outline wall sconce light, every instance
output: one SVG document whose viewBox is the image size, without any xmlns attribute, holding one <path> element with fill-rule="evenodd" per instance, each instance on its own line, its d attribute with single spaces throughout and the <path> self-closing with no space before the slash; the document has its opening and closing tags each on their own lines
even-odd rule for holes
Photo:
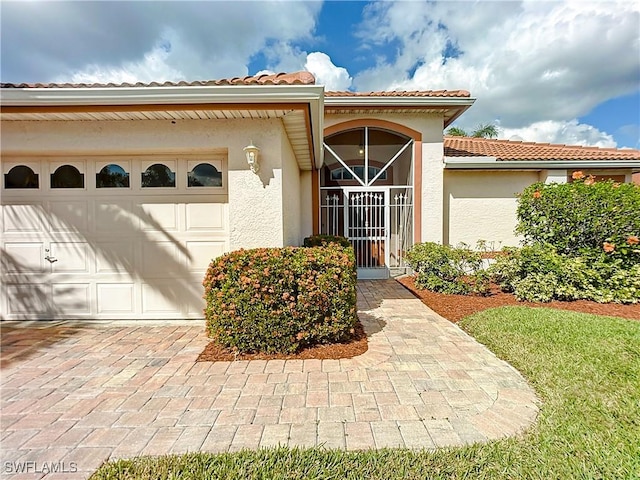
<svg viewBox="0 0 640 480">
<path fill-rule="evenodd" d="M 363 143 L 358 146 L 358 154 L 360 157 L 364 157 L 365 151 Z"/>
<path fill-rule="evenodd" d="M 246 155 L 247 162 L 251 170 L 254 174 L 258 172 L 260 168 L 258 161 L 258 157 L 259 155 L 260 149 L 254 145 L 251 140 L 250 144 L 243 149 Z"/>
</svg>

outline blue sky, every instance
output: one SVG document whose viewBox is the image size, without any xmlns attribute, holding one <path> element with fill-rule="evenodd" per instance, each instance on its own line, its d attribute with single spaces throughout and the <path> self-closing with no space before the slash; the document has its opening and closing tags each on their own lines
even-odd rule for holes
<svg viewBox="0 0 640 480">
<path fill-rule="evenodd" d="M 235 2 L 213 1 L 187 2 L 54 2 L 5 0 L 0 4 L 1 48 L 0 75 L 3 82 L 116 82 L 214 79 L 268 72 L 310 70 L 328 90 L 398 90 L 467 89 L 478 101 L 456 124 L 471 131 L 478 123 L 496 123 L 502 138 L 521 138 L 528 141 L 640 148 L 640 1 L 490 1 L 314 2 L 288 1 Z"/>
</svg>

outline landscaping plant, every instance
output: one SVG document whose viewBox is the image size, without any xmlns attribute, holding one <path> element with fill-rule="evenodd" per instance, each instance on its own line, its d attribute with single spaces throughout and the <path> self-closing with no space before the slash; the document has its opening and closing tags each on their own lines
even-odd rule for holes
<svg viewBox="0 0 640 480">
<path fill-rule="evenodd" d="M 621 257 L 624 263 L 637 264 L 640 260 L 640 186 L 632 183 L 621 184 L 612 181 L 596 182 L 593 176 L 586 176 L 581 172 L 575 172 L 571 183 L 552 184 L 536 183 L 528 187 L 519 195 L 517 211 L 518 222 L 516 233 L 523 234 L 526 244 L 551 244 L 562 255 L 579 255 L 585 252 L 605 252 L 614 257 Z"/>
<path fill-rule="evenodd" d="M 594 178 L 575 171 L 572 183 L 558 184 L 537 183 L 526 188 L 518 199 L 518 224 L 516 232 L 524 235 L 525 245 L 522 249 L 506 248 L 489 271 L 505 291 L 513 292 L 519 300 L 546 302 L 553 300 L 575 300 L 584 299 L 599 302 L 638 303 L 640 298 L 640 187 L 633 184 L 620 184 L 612 181 L 596 182 Z"/>
<path fill-rule="evenodd" d="M 208 335 L 222 346 L 239 353 L 294 353 L 307 346 L 345 341 L 353 334 L 356 321 L 356 270 L 353 250 L 334 243 L 327 247 L 309 247 L 264 248 L 236 251 L 219 257 L 211 262 L 204 280 L 206 306 L 205 313 Z"/>
<path fill-rule="evenodd" d="M 406 252 L 405 260 L 416 273 L 416 284 L 419 288 L 423 288 L 442 293 L 457 294 L 479 293 L 484 294 L 489 290 L 489 277 L 484 270 L 481 253 L 470 249 L 466 244 L 460 244 L 457 248 L 432 242 L 418 243 Z"/>
</svg>

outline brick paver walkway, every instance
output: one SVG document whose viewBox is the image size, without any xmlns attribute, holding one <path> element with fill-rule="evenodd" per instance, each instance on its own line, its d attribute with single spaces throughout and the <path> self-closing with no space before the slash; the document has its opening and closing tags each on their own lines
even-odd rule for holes
<svg viewBox="0 0 640 480">
<path fill-rule="evenodd" d="M 65 469 L 76 474 L 60 473 L 46 478 L 86 478 L 106 459 L 196 451 L 220 452 L 279 445 L 360 449 L 388 447 L 430 448 L 463 444 L 514 435 L 531 425 L 538 413 L 536 395 L 517 372 L 455 326 L 435 314 L 393 280 L 359 282 L 359 315 L 370 337 L 368 351 L 358 358 L 338 360 L 285 360 L 196 363 L 195 359 L 207 343 L 202 322 L 161 324 L 78 322 L 16 324 L 2 323 L 1 428 L 2 474 L 11 474 L 16 468 L 31 469 L 29 475 L 9 475 L 13 478 L 41 478 L 34 470 Z"/>
</svg>

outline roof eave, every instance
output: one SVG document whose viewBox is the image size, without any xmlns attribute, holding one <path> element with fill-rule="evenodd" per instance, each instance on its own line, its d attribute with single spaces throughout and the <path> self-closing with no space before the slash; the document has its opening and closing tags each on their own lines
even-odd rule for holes
<svg viewBox="0 0 640 480">
<path fill-rule="evenodd" d="M 365 106 L 378 107 L 422 107 L 461 106 L 470 106 L 475 102 L 475 98 L 467 97 L 451 97 L 441 96 L 435 97 L 423 96 L 364 96 L 346 96 L 342 97 L 334 96 L 329 96 L 325 98 L 325 106 L 330 107 L 340 106 L 347 107 L 361 107 Z"/>
<path fill-rule="evenodd" d="M 528 160 L 499 160 L 495 157 L 485 157 L 481 156 L 473 157 L 450 157 L 444 156 L 445 169 L 454 170 L 482 170 L 505 169 L 514 170 L 523 169 L 565 169 L 588 168 L 597 168 L 601 169 L 612 168 L 630 168 L 634 170 L 640 170 L 640 160 Z"/>
<path fill-rule="evenodd" d="M 309 148 L 313 164 L 320 168 L 322 161 L 322 139 L 324 112 L 324 87 L 320 85 L 226 85 L 222 86 L 99 87 L 59 88 L 6 88 L 0 90 L 0 102 L 3 108 L 38 107 L 44 108 L 55 107 L 98 107 L 125 106 L 209 104 L 214 105 L 252 105 L 252 110 L 257 105 L 288 104 L 302 104 L 308 106 L 309 124 L 311 144 Z"/>
</svg>

